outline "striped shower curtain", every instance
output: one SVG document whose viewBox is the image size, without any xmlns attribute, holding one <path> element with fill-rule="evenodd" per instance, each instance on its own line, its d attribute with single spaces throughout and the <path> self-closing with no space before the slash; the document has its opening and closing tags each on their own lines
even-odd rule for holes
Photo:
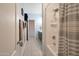
<svg viewBox="0 0 79 59">
<path fill-rule="evenodd" d="M 71 56 L 69 55 L 74 56 L 79 56 L 79 27 L 78 29 L 79 25 L 79 4 L 77 3 L 62 3 L 64 4 L 60 4 L 59 12 L 60 10 L 59 15 L 60 13 L 60 32 L 59 37 L 60 35 L 59 42 L 59 48 L 58 55 L 67 56 Z"/>
</svg>

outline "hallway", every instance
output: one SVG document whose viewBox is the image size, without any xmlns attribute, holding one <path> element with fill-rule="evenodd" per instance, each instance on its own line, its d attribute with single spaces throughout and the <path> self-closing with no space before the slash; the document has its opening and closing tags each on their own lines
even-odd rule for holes
<svg viewBox="0 0 79 59">
<path fill-rule="evenodd" d="M 35 39 L 32 38 L 28 40 L 26 44 L 25 51 L 24 49 L 24 54 L 22 55 L 27 56 L 42 56 L 41 44 L 40 41 L 39 41 Z"/>
<path fill-rule="evenodd" d="M 56 4 L 50 3 L 52 4 L 46 3 L 47 4 L 40 3 L 34 4 L 28 3 L 30 4 L 24 3 L 20 3 L 12 4 L 14 3 L 10 4 L 6 3 L 7 4 L 0 4 L 0 16 L 1 14 L 0 19 L 0 56 L 79 56 L 79 4 L 73 3 L 74 4 L 68 3 L 54 3 Z"/>
</svg>

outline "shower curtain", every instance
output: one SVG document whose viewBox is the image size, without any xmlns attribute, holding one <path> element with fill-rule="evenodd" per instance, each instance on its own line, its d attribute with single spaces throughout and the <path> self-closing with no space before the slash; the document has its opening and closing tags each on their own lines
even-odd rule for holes
<svg viewBox="0 0 79 59">
<path fill-rule="evenodd" d="M 79 56 L 79 27 L 78 29 L 79 25 L 79 4 L 77 3 L 63 3 L 61 4 L 60 5 L 59 9 L 60 13 L 59 11 L 60 19 L 60 32 L 59 37 L 60 35 L 59 42 L 59 50 L 58 48 L 59 52 L 58 50 L 58 55 L 63 56 L 71 56 L 69 55 L 74 56 Z"/>
</svg>

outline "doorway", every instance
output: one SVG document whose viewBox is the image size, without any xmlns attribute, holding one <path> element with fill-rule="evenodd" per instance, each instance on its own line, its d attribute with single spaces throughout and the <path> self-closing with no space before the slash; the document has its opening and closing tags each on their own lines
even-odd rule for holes
<svg viewBox="0 0 79 59">
<path fill-rule="evenodd" d="M 34 4 L 36 3 L 25 3 L 24 5 L 23 3 L 24 9 L 24 13 L 27 13 L 28 15 L 28 40 L 26 44 L 25 50 L 23 55 L 25 56 L 29 56 L 27 55 L 32 56 L 37 56 L 35 55 L 40 56 L 42 55 L 42 4 L 38 3 Z"/>
</svg>

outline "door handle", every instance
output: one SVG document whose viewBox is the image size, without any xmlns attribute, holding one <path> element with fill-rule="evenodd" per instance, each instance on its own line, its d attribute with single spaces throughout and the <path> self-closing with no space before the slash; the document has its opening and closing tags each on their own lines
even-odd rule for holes
<svg viewBox="0 0 79 59">
<path fill-rule="evenodd" d="M 23 46 L 23 42 L 22 41 L 18 41 L 17 44 L 18 45 L 22 47 Z"/>
</svg>

